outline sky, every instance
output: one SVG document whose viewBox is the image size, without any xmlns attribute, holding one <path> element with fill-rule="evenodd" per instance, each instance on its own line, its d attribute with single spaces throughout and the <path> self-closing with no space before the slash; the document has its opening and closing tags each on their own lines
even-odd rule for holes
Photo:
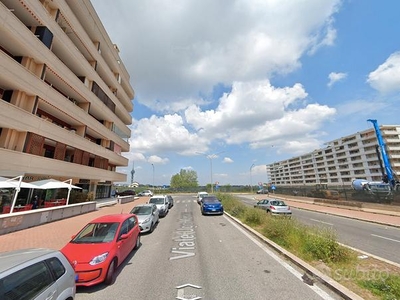
<svg viewBox="0 0 400 300">
<path fill-rule="evenodd" d="M 145 0 L 91 0 L 93 5 L 112 41 L 120 50 L 120 56 L 130 75 L 130 82 L 135 91 L 130 143 L 130 152 L 124 154 L 129 160 L 129 166 L 117 170 L 127 174 L 127 182 L 131 181 L 131 169 L 135 170 L 133 181 L 143 184 L 169 185 L 171 177 L 182 169 L 196 171 L 200 186 L 211 182 L 221 185 L 253 185 L 268 182 L 266 164 L 295 157 L 325 147 L 325 143 L 373 127 L 366 119 L 377 119 L 380 125 L 400 125 L 400 17 L 400 0 L 300 0 Z"/>
</svg>

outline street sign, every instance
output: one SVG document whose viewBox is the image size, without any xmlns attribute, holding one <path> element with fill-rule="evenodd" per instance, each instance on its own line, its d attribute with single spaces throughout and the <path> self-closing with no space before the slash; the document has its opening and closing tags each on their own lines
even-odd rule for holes
<svg viewBox="0 0 400 300">
<path fill-rule="evenodd" d="M 274 190 L 276 190 L 276 186 L 275 185 L 271 185 L 271 189 Z"/>
</svg>

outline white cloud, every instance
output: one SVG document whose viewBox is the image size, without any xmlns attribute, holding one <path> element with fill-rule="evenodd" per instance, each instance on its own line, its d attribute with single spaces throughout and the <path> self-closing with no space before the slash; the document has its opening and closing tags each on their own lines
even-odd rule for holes
<svg viewBox="0 0 400 300">
<path fill-rule="evenodd" d="M 168 152 L 186 155 L 192 155 L 200 153 L 208 153 L 208 145 L 214 141 L 219 140 L 228 144 L 237 144 L 248 143 L 254 149 L 274 145 L 281 145 L 282 149 L 296 151 L 302 148 L 302 144 L 306 147 L 314 146 L 318 143 L 316 135 L 321 135 L 316 132 L 323 123 L 330 120 L 334 117 L 336 110 L 325 105 L 313 104 L 307 104 L 305 100 L 307 93 L 299 83 L 291 87 L 277 88 L 272 86 L 268 80 L 253 82 L 234 82 L 231 93 L 222 96 L 216 109 L 203 111 L 197 106 L 193 105 L 185 111 L 185 119 L 177 114 L 160 117 L 154 116 L 137 121 L 132 125 L 131 152 L 158 154 Z M 295 140 L 294 144 L 288 144 L 287 140 Z M 225 158 L 224 162 L 229 162 L 229 158 Z"/>
<path fill-rule="evenodd" d="M 184 155 L 194 154 L 197 151 L 207 151 L 207 146 L 210 141 L 200 137 L 195 133 L 191 133 L 185 126 L 182 117 L 177 114 L 172 115 L 166 115 L 161 117 L 153 116 L 149 118 L 145 118 L 138 121 L 133 120 L 133 124 L 131 127 L 131 152 L 148 153 L 166 153 L 164 152 L 178 153 Z"/>
<path fill-rule="evenodd" d="M 372 87 L 382 93 L 391 93 L 400 91 L 400 51 L 394 53 L 382 64 L 375 70 L 369 74 L 367 81 Z"/>
<path fill-rule="evenodd" d="M 258 80 L 274 74 L 286 74 L 301 67 L 300 58 L 307 52 L 314 52 L 321 47 L 333 45 L 336 35 L 333 16 L 341 4 L 341 0 L 306 0 L 302 1 L 248 0 L 217 1 L 211 0 L 196 1 L 178 0 L 172 2 L 165 0 L 117 0 L 113 1 L 93 0 L 92 2 L 112 40 L 121 50 L 121 56 L 131 76 L 131 80 L 136 92 L 137 100 L 156 111 L 176 112 L 188 105 L 188 99 L 197 104 L 199 93 L 208 94 L 216 84 L 221 83 L 229 86 L 234 81 L 247 81 Z"/>
<path fill-rule="evenodd" d="M 227 157 L 224 157 L 223 162 L 224 163 L 233 163 L 234 162 L 231 158 Z"/>
<path fill-rule="evenodd" d="M 152 155 L 148 158 L 148 162 L 154 164 L 165 164 L 169 162 L 169 159 L 167 158 L 162 158 L 158 156 L 154 155 Z"/>
<path fill-rule="evenodd" d="M 327 85 L 328 87 L 332 87 L 335 83 L 344 79 L 347 77 L 347 73 L 339 73 L 331 72 L 328 77 L 329 79 L 329 81 Z"/>
<path fill-rule="evenodd" d="M 296 84 L 292 87 L 276 88 L 270 85 L 269 80 L 246 83 L 234 82 L 231 94 L 226 94 L 220 99 L 220 103 L 216 110 L 201 111 L 199 107 L 191 106 L 185 113 L 187 122 L 198 131 L 199 136 L 206 136 L 223 140 L 229 144 L 250 143 L 251 147 L 256 148 L 264 146 L 272 141 L 287 138 L 301 139 L 318 128 L 323 122 L 332 118 L 335 114 L 336 110 L 325 105 L 311 104 L 302 107 L 302 100 L 308 95 L 300 84 Z"/>
</svg>

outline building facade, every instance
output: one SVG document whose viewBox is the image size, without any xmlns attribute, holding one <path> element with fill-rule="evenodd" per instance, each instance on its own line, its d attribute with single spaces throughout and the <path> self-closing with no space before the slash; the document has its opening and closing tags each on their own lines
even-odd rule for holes
<svg viewBox="0 0 400 300">
<path fill-rule="evenodd" d="M 300 156 L 266 165 L 269 183 L 280 185 L 313 185 L 323 183 L 334 185 L 350 185 L 354 179 L 365 179 L 369 181 L 382 181 L 382 171 L 380 165 L 380 154 L 375 130 L 373 128 L 360 132 L 328 142 L 326 147 Z M 382 125 L 380 128 L 393 171 L 398 176 L 400 173 L 400 125 Z"/>
<path fill-rule="evenodd" d="M 130 126 L 132 118 L 134 91 L 130 84 L 129 74 L 120 58 L 118 47 L 112 43 L 90 1 L 72 0 L 0 0 L 0 143 L 0 176 L 9 177 L 24 175 L 24 181 L 33 181 L 51 178 L 62 180 L 72 179 L 72 183 L 94 194 L 97 199 L 110 196 L 112 183 L 126 181 L 126 175 L 116 171 L 117 167 L 128 166 L 128 161 L 121 153 L 129 151 Z"/>
</svg>

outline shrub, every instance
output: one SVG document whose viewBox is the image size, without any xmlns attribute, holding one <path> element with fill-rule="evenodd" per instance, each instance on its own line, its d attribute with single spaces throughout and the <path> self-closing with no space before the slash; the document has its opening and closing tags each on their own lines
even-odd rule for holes
<svg viewBox="0 0 400 300">
<path fill-rule="evenodd" d="M 374 294 L 381 297 L 383 299 L 387 300 L 391 300 L 400 299 L 400 276 L 391 274 L 384 278 L 378 278 L 374 280 L 373 279 L 361 280 L 357 283 L 361 286 L 369 290 Z"/>
<path fill-rule="evenodd" d="M 337 241 L 336 233 L 332 229 L 326 228 L 311 228 L 307 235 L 304 241 L 302 252 L 311 257 L 309 258 L 316 260 L 320 260 L 326 263 L 335 262 L 343 262 L 349 260 L 350 251 L 345 247 L 340 245 Z"/>
<path fill-rule="evenodd" d="M 265 211 L 259 209 L 253 208 L 249 208 L 251 209 L 246 209 L 244 212 L 244 222 L 249 225 L 252 226 L 257 226 L 261 225 L 265 222 L 266 216 L 266 215 Z"/>
</svg>

